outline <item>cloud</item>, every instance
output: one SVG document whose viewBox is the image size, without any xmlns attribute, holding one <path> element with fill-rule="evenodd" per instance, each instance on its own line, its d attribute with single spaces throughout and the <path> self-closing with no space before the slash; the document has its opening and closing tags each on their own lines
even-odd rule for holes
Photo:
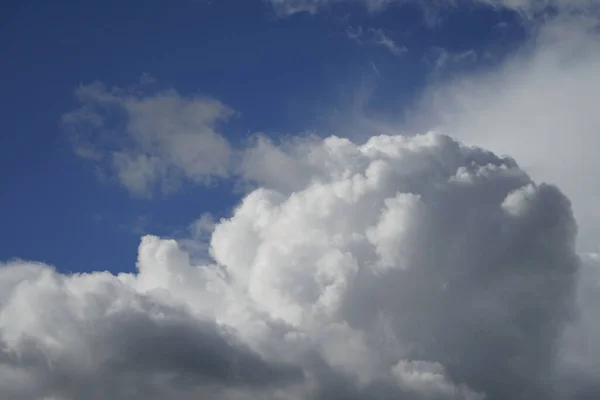
<svg viewBox="0 0 600 400">
<path fill-rule="evenodd" d="M 542 18 L 551 11 L 568 12 L 574 12 L 578 13 L 586 10 L 595 9 L 597 10 L 600 4 L 597 0 L 469 0 L 472 2 L 487 5 L 491 7 L 507 9 L 517 12 L 522 16 L 528 19 L 535 19 Z M 289 16 L 301 12 L 306 12 L 314 14 L 325 8 L 338 4 L 362 4 L 370 12 L 382 11 L 388 6 L 392 4 L 415 4 L 423 7 L 427 10 L 430 10 L 431 5 L 424 1 L 418 0 L 269 0 L 272 6 L 277 13 L 282 16 Z M 449 5 L 453 6 L 460 3 L 456 2 L 434 2 L 434 8 L 445 8 Z"/>
<path fill-rule="evenodd" d="M 167 193 L 177 189 L 184 179 L 201 184 L 209 183 L 214 178 L 228 176 L 231 150 L 229 143 L 217 130 L 218 125 L 233 115 L 232 110 L 216 100 L 198 96 L 183 96 L 174 90 L 150 91 L 152 83 L 146 76 L 140 84 L 126 89 L 116 87 L 108 88 L 100 82 L 80 86 L 75 93 L 80 106 L 76 109 L 62 116 L 62 123 L 71 132 L 76 152 L 79 156 L 96 161 L 105 175 L 113 176 L 134 195 L 150 196 L 158 190 Z"/>
<path fill-rule="evenodd" d="M 562 344 L 562 360 L 560 367 L 568 378 L 568 384 L 563 395 L 578 399 L 594 399 L 600 392 L 600 385 L 597 379 L 600 373 L 600 340 L 600 312 L 598 306 L 600 302 L 600 253 L 590 253 L 582 256 L 582 264 L 577 291 L 577 315 L 573 322 L 569 325 Z"/>
<path fill-rule="evenodd" d="M 477 61 L 478 57 L 477 53 L 473 49 L 457 52 L 452 52 L 440 47 L 435 47 L 431 49 L 433 61 L 427 57 L 426 61 L 433 66 L 433 73 L 438 74 L 448 68 L 467 63 L 473 63 Z"/>
<path fill-rule="evenodd" d="M 566 12 L 579 12 L 596 8 L 600 5 L 599 0 L 475 0 L 495 7 L 498 7 L 514 10 L 529 18 L 537 17 L 546 13 L 550 10 L 556 10 L 561 13 Z"/>
<path fill-rule="evenodd" d="M 348 39 L 352 40 L 359 44 L 367 43 L 384 48 L 394 55 L 399 56 L 409 50 L 404 46 L 399 45 L 381 29 L 376 29 L 372 28 L 365 32 L 364 33 L 362 27 L 359 27 L 355 29 L 349 28 L 345 31 Z"/>
<path fill-rule="evenodd" d="M 579 227 L 577 246 L 582 258 L 582 266 L 577 276 L 575 313 L 569 323 L 565 335 L 560 338 L 557 386 L 553 389 L 555 398 L 568 399 L 590 399 L 598 397 L 600 390 L 597 380 L 600 369 L 598 359 L 600 352 L 597 304 L 600 299 L 600 264 L 598 256 L 600 241 L 600 215 L 597 211 L 600 191 L 596 176 L 600 166 L 600 120 L 594 106 L 600 83 L 597 72 L 600 67 L 600 52 L 597 14 L 578 16 L 563 12 L 539 26 L 533 31 L 533 35 L 518 51 L 508 56 L 504 63 L 492 69 L 464 76 L 442 85 L 434 85 L 426 91 L 415 126 L 422 128 L 435 126 L 470 143 L 477 143 L 515 157 L 519 160 L 523 169 L 537 179 L 557 184 L 570 198 Z"/>
<path fill-rule="evenodd" d="M 196 265 L 175 241 L 145 235 L 138 249 L 138 273 L 114 275 L 105 272 L 65 276 L 44 265 L 15 261 L 0 267 L 0 392 L 5 398 L 114 399 L 168 398 L 176 400 L 203 397 L 215 399 L 410 399 L 457 400 L 549 399 L 556 390 L 561 337 L 576 304 L 574 289 L 579 261 L 574 251 L 575 225 L 568 200 L 553 186 L 533 183 L 511 158 L 498 156 L 478 148 L 464 146 L 445 136 L 432 133 L 413 137 L 379 135 L 360 145 L 339 137 L 298 139 L 280 146 L 261 140 L 249 152 L 250 164 L 265 159 L 264 167 L 253 169 L 251 178 L 259 186 L 246 195 L 228 218 L 215 221 L 205 216 L 198 224 L 201 239 L 209 229 L 212 261 Z M 293 170 L 280 167 L 291 162 Z"/>
<path fill-rule="evenodd" d="M 406 46 L 401 46 L 396 43 L 393 39 L 386 35 L 382 29 L 372 29 L 373 37 L 373 43 L 386 49 L 391 53 L 396 56 L 404 54 L 407 50 Z"/>
<path fill-rule="evenodd" d="M 306 12 L 312 14 L 314 14 L 326 7 L 330 7 L 331 5 L 345 2 L 364 3 L 367 9 L 372 12 L 381 10 L 397 0 L 317 0 L 268 0 L 278 15 L 285 16 L 289 16 L 301 12 Z"/>
<path fill-rule="evenodd" d="M 600 189 L 596 177 L 596 171 L 600 170 L 600 117 L 595 106 L 597 94 L 600 90 L 600 80 L 597 72 L 600 68 L 600 44 L 596 20 L 585 17 L 571 17 L 559 16 L 540 27 L 536 34 L 519 50 L 498 67 L 473 75 L 467 75 L 442 85 L 434 85 L 427 90 L 420 108 L 417 126 L 429 129 L 434 126 L 469 143 L 476 143 L 504 154 L 510 154 L 520 161 L 524 169 L 537 179 L 557 184 L 573 200 L 575 215 L 581 229 L 579 244 L 582 251 L 596 252 L 600 243 L 600 215 L 596 209 L 600 198 Z"/>
<path fill-rule="evenodd" d="M 350 26 L 346 30 L 346 34 L 347 38 L 359 44 L 361 44 L 364 31 L 363 33 L 363 29 L 360 25 L 355 29 Z"/>
<path fill-rule="evenodd" d="M 54 398 L 61 399 L 135 399 L 190 398 L 240 390 L 254 391 L 300 378 L 299 371 L 291 367 L 269 364 L 244 346 L 230 333 L 216 325 L 214 321 L 194 317 L 183 308 L 141 293 L 126 282 L 128 277 L 99 272 L 88 274 L 65 276 L 44 265 L 21 262 L 13 262 L 2 266 L 0 273 L 2 289 L 0 325 L 2 342 L 0 392 L 3 398 L 12 399 Z M 167 262 L 180 261 L 171 259 L 167 241 L 163 246 Z M 152 247 L 147 239 L 142 245 L 140 257 L 144 257 L 144 246 Z M 145 277 L 142 271 L 138 279 L 143 285 Z M 154 266 L 142 265 L 141 270 Z"/>
</svg>

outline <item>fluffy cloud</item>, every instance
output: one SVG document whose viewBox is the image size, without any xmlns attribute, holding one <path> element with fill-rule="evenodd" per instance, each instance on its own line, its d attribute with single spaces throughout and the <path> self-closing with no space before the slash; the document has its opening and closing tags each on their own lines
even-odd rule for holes
<svg viewBox="0 0 600 400">
<path fill-rule="evenodd" d="M 577 302 L 573 292 L 579 261 L 574 252 L 575 226 L 568 201 L 554 186 L 534 184 L 512 159 L 460 144 L 446 136 L 427 134 L 413 137 L 378 136 L 359 146 L 342 138 L 308 139 L 281 147 L 262 141 L 247 155 L 248 166 L 265 160 L 265 168 L 254 168 L 252 177 L 260 186 L 249 193 L 227 219 L 216 222 L 210 238 L 210 250 L 214 263 L 194 264 L 176 242 L 146 235 L 139 246 L 138 273 L 114 276 L 106 272 L 65 276 L 44 265 L 14 261 L 0 268 L 0 340 L 2 351 L 0 391 L 4 398 L 113 399 L 171 398 L 176 400 L 203 397 L 218 399 L 410 399 L 457 400 L 551 399 L 556 392 L 563 330 Z M 284 159 L 299 169 L 280 168 Z M 213 223 L 201 223 L 203 232 Z"/>
<path fill-rule="evenodd" d="M 214 320 L 196 317 L 182 307 L 172 304 L 168 300 L 142 294 L 126 282 L 128 277 L 118 277 L 105 273 L 65 276 L 42 264 L 15 262 L 3 266 L 0 270 L 2 290 L 0 322 L 2 342 L 0 392 L 6 399 L 77 399 L 136 398 L 163 399 L 175 394 L 186 399 L 222 391 L 225 386 L 233 393 L 242 389 L 251 392 L 299 379 L 301 373 L 295 368 L 267 363 L 241 343 L 229 332 L 216 325 Z M 138 280 L 142 286 L 146 275 L 141 272 Z M 140 255 L 141 260 L 146 250 L 142 248 Z M 167 242 L 162 247 L 169 251 Z"/>
<path fill-rule="evenodd" d="M 127 89 L 114 87 L 109 89 L 104 84 L 97 82 L 81 86 L 75 91 L 80 107 L 64 115 L 62 121 L 72 134 L 77 155 L 97 161 L 101 169 L 114 174 L 120 183 L 132 193 L 139 196 L 151 196 L 157 189 L 166 192 L 175 190 L 183 179 L 205 184 L 215 177 L 222 177 L 228 175 L 231 150 L 228 141 L 216 131 L 217 125 L 231 116 L 233 111 L 218 101 L 208 98 L 181 95 L 173 90 L 149 92 L 149 81 Z"/>
<path fill-rule="evenodd" d="M 569 324 L 561 345 L 561 360 L 560 367 L 563 375 L 567 377 L 567 382 L 563 394 L 578 399 L 595 399 L 600 392 L 600 385 L 597 378 L 600 374 L 600 340 L 600 311 L 598 307 L 600 303 L 600 254 L 591 253 L 583 255 L 579 283 L 577 287 L 577 315 L 573 322 Z"/>
<path fill-rule="evenodd" d="M 595 105 L 600 88 L 600 39 L 597 21 L 591 18 L 567 17 L 562 16 L 546 23 L 524 47 L 500 66 L 480 74 L 463 77 L 446 84 L 429 88 L 421 107 L 419 126 L 431 128 L 433 123 L 440 129 L 468 143 L 476 143 L 504 154 L 510 154 L 520 161 L 522 167 L 536 179 L 557 184 L 573 202 L 574 211 L 581 230 L 579 244 L 582 251 L 597 252 L 600 244 L 600 216 L 597 205 L 600 200 L 600 189 L 596 175 L 600 167 L 600 116 Z"/>
</svg>

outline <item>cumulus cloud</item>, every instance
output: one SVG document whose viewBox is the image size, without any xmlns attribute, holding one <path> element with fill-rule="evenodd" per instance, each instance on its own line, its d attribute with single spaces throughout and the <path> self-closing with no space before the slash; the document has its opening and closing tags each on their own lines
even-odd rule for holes
<svg viewBox="0 0 600 400">
<path fill-rule="evenodd" d="M 177 242 L 146 235 L 139 246 L 137 273 L 114 276 L 106 272 L 65 276 L 44 265 L 15 261 L 0 268 L 0 341 L 2 350 L 0 388 L 4 398 L 113 399 L 171 398 L 176 400 L 203 397 L 217 399 L 409 399 L 456 400 L 552 399 L 556 390 L 562 334 L 576 304 L 574 284 L 579 262 L 574 250 L 575 224 L 568 201 L 555 186 L 534 183 L 512 159 L 460 144 L 445 136 L 432 133 L 413 137 L 377 136 L 360 145 L 339 137 L 297 139 L 296 145 L 278 146 L 263 140 L 248 155 L 249 164 L 265 159 L 265 167 L 253 169 L 252 179 L 260 186 L 245 196 L 229 217 L 216 222 L 205 216 L 197 225 L 201 233 L 210 230 L 210 262 L 195 264 Z M 294 162 L 301 174 L 280 167 L 283 162 Z"/>
<path fill-rule="evenodd" d="M 573 322 L 569 324 L 561 345 L 561 360 L 560 367 L 567 378 L 567 383 L 563 393 L 565 397 L 570 396 L 577 399 L 593 399 L 599 396 L 600 390 L 600 385 L 597 378 L 600 374 L 600 340 L 600 311 L 598 305 L 600 301 L 600 254 L 596 253 L 583 254 L 579 282 L 577 289 L 577 314 Z"/>
<path fill-rule="evenodd" d="M 0 393 L 6 399 L 37 399 L 41 398 L 72 399 L 140 398 L 161 399 L 176 395 L 186 399 L 217 392 L 226 387 L 234 393 L 242 389 L 251 391 L 300 378 L 299 371 L 291 367 L 269 364 L 238 341 L 233 334 L 216 325 L 214 320 L 194 317 L 183 307 L 144 294 L 127 282 L 127 277 L 98 272 L 90 274 L 64 276 L 45 265 L 12 261 L 0 268 L 0 282 L 3 290 L 0 320 L 2 339 Z M 145 252 L 156 250 L 146 238 L 140 249 L 140 262 L 144 263 Z M 168 262 L 179 260 L 169 258 L 167 241 L 155 256 L 166 256 Z M 140 286 L 145 283 L 144 271 L 138 278 Z M 153 265 L 141 265 L 140 270 L 153 269 Z"/>
<path fill-rule="evenodd" d="M 155 191 L 169 192 L 177 189 L 183 179 L 204 184 L 216 177 L 228 176 L 231 150 L 228 142 L 217 130 L 218 124 L 228 119 L 234 113 L 231 109 L 214 99 L 197 96 L 183 96 L 174 90 L 150 91 L 151 83 L 146 77 L 141 84 L 125 89 L 116 87 L 110 88 L 99 82 L 80 86 L 75 93 L 80 107 L 62 116 L 62 122 L 72 135 L 76 153 L 85 158 L 95 160 L 104 173 L 114 177 L 135 196 L 151 196 Z"/>
<path fill-rule="evenodd" d="M 595 107 L 597 95 L 600 91 L 600 79 L 597 72 L 600 68 L 600 40 L 597 21 L 592 17 L 572 17 L 560 16 L 543 25 L 523 48 L 498 67 L 478 74 L 461 77 L 443 85 L 435 85 L 427 90 L 420 108 L 418 126 L 431 128 L 432 125 L 468 143 L 476 143 L 504 154 L 510 154 L 520 161 L 524 169 L 537 179 L 556 184 L 573 200 L 575 215 L 581 229 L 579 250 L 596 253 L 600 244 L 600 215 L 596 207 L 600 198 L 600 188 L 596 175 L 600 167 L 600 116 Z"/>
</svg>

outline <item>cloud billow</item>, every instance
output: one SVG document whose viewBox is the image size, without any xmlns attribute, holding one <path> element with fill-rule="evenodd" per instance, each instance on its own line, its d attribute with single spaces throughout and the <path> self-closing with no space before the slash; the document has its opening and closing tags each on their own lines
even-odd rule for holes
<svg viewBox="0 0 600 400">
<path fill-rule="evenodd" d="M 202 397 L 217 399 L 419 399 L 452 400 L 552 399 L 563 387 L 563 332 L 577 303 L 574 291 L 579 262 L 574 250 L 576 228 L 568 200 L 553 186 L 533 183 L 512 159 L 463 145 L 446 136 L 431 133 L 417 136 L 377 136 L 360 145 L 335 137 L 300 140 L 283 147 L 259 141 L 261 157 L 251 148 L 245 163 L 257 188 L 245 196 L 229 218 L 216 222 L 209 244 L 214 264 L 195 265 L 175 241 L 146 235 L 140 242 L 137 273 L 113 275 L 106 272 L 64 275 L 43 264 L 13 261 L 0 268 L 0 394 L 9 399 L 188 399 Z M 269 160 L 290 160 L 298 169 L 270 169 Z"/>
</svg>

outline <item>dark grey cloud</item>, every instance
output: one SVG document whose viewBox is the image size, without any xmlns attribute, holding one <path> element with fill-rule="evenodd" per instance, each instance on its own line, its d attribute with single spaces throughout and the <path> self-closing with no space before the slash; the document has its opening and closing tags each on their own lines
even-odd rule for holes
<svg viewBox="0 0 600 400">
<path fill-rule="evenodd" d="M 0 379 L 0 392 L 3 398 L 12 399 L 52 398 L 63 399 L 132 399 L 193 398 L 199 395 L 224 396 L 227 390 L 254 392 L 273 388 L 302 380 L 302 371 L 297 367 L 275 362 L 268 362 L 241 342 L 234 331 L 217 326 L 214 321 L 198 319 L 180 307 L 162 304 L 151 298 L 130 293 L 111 277 L 101 292 L 88 291 L 83 281 L 78 282 L 79 289 L 86 293 L 80 298 L 70 292 L 63 279 L 79 279 L 59 276 L 44 266 L 26 278 L 36 286 L 34 290 L 48 300 L 48 304 L 37 304 L 41 309 L 35 311 L 21 310 L 23 314 L 12 316 L 14 325 L 27 318 L 26 312 L 38 313 L 39 323 L 14 343 L 9 339 L 11 327 L 0 329 L 1 342 L 0 365 L 5 372 L 4 377 L 21 376 L 25 379 Z M 78 302 L 76 309 L 87 309 L 86 315 L 76 315 L 72 302 Z M 9 280 L 12 267 L 4 267 L 4 281 Z M 102 274 L 88 276 L 84 280 L 103 280 Z M 44 284 L 54 284 L 58 292 L 51 293 Z"/>
</svg>

